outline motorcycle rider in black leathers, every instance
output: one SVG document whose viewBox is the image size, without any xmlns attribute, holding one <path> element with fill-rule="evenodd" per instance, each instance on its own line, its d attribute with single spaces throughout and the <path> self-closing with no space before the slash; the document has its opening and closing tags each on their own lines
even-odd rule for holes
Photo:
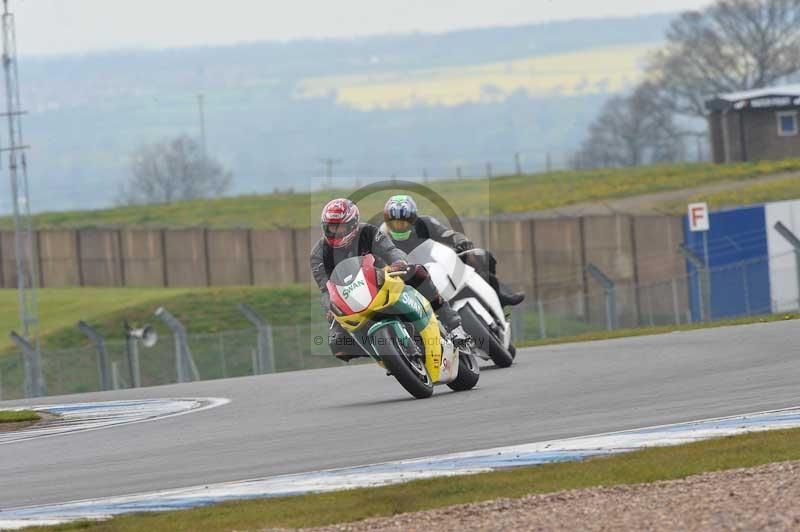
<svg viewBox="0 0 800 532">
<path fill-rule="evenodd" d="M 417 205 L 410 195 L 397 195 L 389 198 L 384 208 L 384 223 L 381 227 L 381 231 L 388 235 L 396 247 L 408 254 L 429 238 L 441 243 L 460 253 L 470 250 L 475 252 L 467 254 L 466 262 L 475 268 L 478 274 L 497 292 L 501 305 L 516 305 L 524 301 L 524 293 L 515 292 L 496 278 L 496 260 L 490 252 L 480 249 L 475 249 L 474 244 L 464 235 L 445 226 L 433 217 L 418 214 Z"/>
<path fill-rule="evenodd" d="M 428 276 L 427 270 L 421 265 L 408 265 L 406 253 L 395 247 L 391 240 L 373 225 L 359 222 L 360 216 L 357 206 L 350 200 L 341 198 L 330 201 L 323 209 L 321 219 L 323 236 L 313 248 L 310 258 L 311 271 L 322 293 L 322 304 L 331 327 L 329 338 L 329 346 L 336 357 L 344 361 L 367 355 L 353 339 L 333 318 L 333 314 L 330 310 L 330 298 L 326 285 L 335 267 L 340 261 L 355 256 L 371 254 L 375 257 L 376 267 L 390 265 L 391 271 L 404 271 L 403 280 L 418 291 L 428 300 L 455 344 L 461 345 L 469 341 L 469 337 L 462 328 L 460 317 L 441 296 Z"/>
</svg>

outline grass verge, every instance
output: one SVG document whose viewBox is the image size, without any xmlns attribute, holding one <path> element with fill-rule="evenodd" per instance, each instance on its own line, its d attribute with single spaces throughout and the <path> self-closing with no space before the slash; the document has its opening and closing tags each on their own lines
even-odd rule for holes
<svg viewBox="0 0 800 532">
<path fill-rule="evenodd" d="M 660 206 L 661 211 L 676 214 L 684 214 L 687 202 L 707 202 L 712 210 L 717 210 L 800 198 L 800 179 L 794 176 L 767 182 L 753 183 L 739 188 L 707 194 L 696 194 L 685 200 L 663 202 Z"/>
<path fill-rule="evenodd" d="M 37 421 L 42 418 L 34 411 L 23 410 L 19 411 L 0 411 L 0 423 L 10 423 L 34 421 Z"/>
<path fill-rule="evenodd" d="M 44 348 L 69 348 L 88 344 L 86 339 L 76 326 L 77 321 L 84 320 L 94 326 L 109 340 L 123 340 L 123 321 L 127 320 L 132 324 L 150 323 L 164 336 L 170 332 L 152 313 L 162 305 L 187 325 L 191 333 L 203 333 L 252 328 L 252 324 L 238 310 L 238 303 L 247 303 L 274 325 L 296 324 L 323 320 L 318 295 L 305 285 L 290 285 L 280 287 L 223 287 L 201 288 L 105 288 L 83 287 L 40 289 L 38 293 L 42 324 L 40 334 Z M 11 331 L 19 326 L 17 291 L 3 288 L 0 292 L 0 331 Z M 14 349 L 14 345 L 8 341 L 5 345 L 0 345 L 0 351 Z"/>
<path fill-rule="evenodd" d="M 605 340 L 629 337 L 643 336 L 704 329 L 780 321 L 794 320 L 800 318 L 800 313 L 783 313 L 727 320 L 723 320 L 707 323 L 699 323 L 676 325 L 621 329 L 610 331 L 595 331 L 576 335 L 534 340 L 528 340 L 515 343 L 516 347 L 530 347 L 551 345 L 580 342 Z"/>
<path fill-rule="evenodd" d="M 756 204 L 800 198 L 800 179 L 794 177 L 769 182 L 752 184 L 735 190 L 723 191 L 709 195 L 692 197 L 689 201 L 706 201 L 714 210 L 731 207 Z"/>
<path fill-rule="evenodd" d="M 745 181 L 752 178 L 800 170 L 800 159 L 724 165 L 702 164 L 653 165 L 633 168 L 554 172 L 530 175 L 465 180 L 433 181 L 425 185 L 445 198 L 460 216 L 482 216 L 503 213 L 515 213 L 551 209 L 573 204 L 697 187 L 708 184 L 730 181 Z M 57 228 L 125 227 L 175 227 L 204 226 L 212 228 L 251 227 L 261 229 L 274 229 L 280 227 L 310 227 L 318 223 L 319 209 L 332 197 L 349 194 L 352 190 L 328 190 L 309 193 L 283 193 L 180 202 L 170 204 L 121 207 L 101 210 L 42 213 L 34 216 L 34 226 L 40 229 Z M 393 192 L 389 190 L 366 197 L 358 203 L 362 213 L 367 219 L 372 213 L 381 213 L 385 199 Z M 438 209 L 419 195 L 417 199 L 422 212 L 438 213 Z M 9 217 L 0 218 L 0 229 L 10 229 L 13 224 Z"/>
<path fill-rule="evenodd" d="M 379 488 L 350 490 L 331 493 L 225 503 L 214 506 L 178 512 L 130 515 L 99 523 L 78 523 L 45 528 L 39 530 L 78 530 L 126 532 L 153 531 L 191 531 L 254 530 L 263 528 L 319 526 L 505 497 L 516 498 L 531 494 L 600 486 L 643 483 L 684 478 L 699 473 L 754 466 L 774 462 L 800 459 L 800 429 L 747 434 L 671 447 L 651 448 L 626 454 L 575 462 L 545 465 L 450 478 L 438 478 Z"/>
</svg>

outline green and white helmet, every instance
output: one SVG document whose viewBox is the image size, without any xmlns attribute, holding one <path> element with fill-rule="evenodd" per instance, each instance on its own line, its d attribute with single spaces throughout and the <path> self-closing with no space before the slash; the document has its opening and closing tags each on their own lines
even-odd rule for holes
<svg viewBox="0 0 800 532">
<path fill-rule="evenodd" d="M 413 227 L 417 220 L 418 216 L 418 211 L 416 203 L 410 195 L 396 195 L 389 198 L 384 207 L 384 219 L 390 235 L 392 239 L 401 241 L 406 240 L 411 236 Z"/>
</svg>

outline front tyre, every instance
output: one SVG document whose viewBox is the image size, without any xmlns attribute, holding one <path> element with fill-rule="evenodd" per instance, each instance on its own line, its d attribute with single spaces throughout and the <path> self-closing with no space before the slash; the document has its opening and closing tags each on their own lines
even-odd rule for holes
<svg viewBox="0 0 800 532">
<path fill-rule="evenodd" d="M 477 358 L 472 352 L 467 353 L 459 352 L 459 369 L 456 379 L 446 385 L 455 391 L 464 391 L 472 389 L 478 382 L 480 375 L 480 371 Z"/>
<path fill-rule="evenodd" d="M 413 341 L 410 341 L 408 346 L 404 346 L 395 335 L 391 327 L 383 327 L 374 332 L 374 338 L 376 349 L 387 371 L 415 398 L 420 399 L 431 397 L 433 390 L 433 383 L 425 367 L 424 358 Z"/>
</svg>

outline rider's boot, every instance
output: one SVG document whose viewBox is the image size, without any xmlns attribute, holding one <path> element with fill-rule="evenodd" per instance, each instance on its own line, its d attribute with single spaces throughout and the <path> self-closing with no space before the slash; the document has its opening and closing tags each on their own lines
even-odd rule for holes
<svg viewBox="0 0 800 532">
<path fill-rule="evenodd" d="M 480 270 L 479 274 L 495 291 L 497 293 L 501 306 L 512 306 L 517 305 L 523 301 L 525 297 L 525 293 L 515 292 L 509 287 L 500 281 L 495 274 L 487 270 Z"/>
<path fill-rule="evenodd" d="M 430 303 L 433 311 L 436 313 L 454 344 L 458 347 L 467 347 L 472 341 L 471 337 L 467 334 L 461 326 L 461 319 L 458 313 L 454 311 L 447 301 L 441 295 L 438 291 L 430 278 L 428 273 L 424 266 L 419 265 L 415 265 L 413 271 L 406 281 L 418 290 L 422 296 L 426 298 Z"/>
<path fill-rule="evenodd" d="M 508 286 L 503 283 L 498 281 L 498 285 L 497 292 L 502 306 L 514 306 L 519 304 L 525 299 L 525 294 L 521 292 L 515 292 Z"/>
<path fill-rule="evenodd" d="M 445 329 L 449 335 L 451 340 L 456 347 L 467 347 L 473 340 L 462 327 L 460 315 L 452 309 L 448 302 L 439 296 L 438 301 L 432 301 L 432 307 L 437 314 Z"/>
<path fill-rule="evenodd" d="M 329 346 L 333 355 L 341 361 L 346 363 L 355 358 L 367 357 L 368 355 L 358 346 L 350 335 L 346 333 L 339 327 L 333 327 L 329 334 Z"/>
</svg>

